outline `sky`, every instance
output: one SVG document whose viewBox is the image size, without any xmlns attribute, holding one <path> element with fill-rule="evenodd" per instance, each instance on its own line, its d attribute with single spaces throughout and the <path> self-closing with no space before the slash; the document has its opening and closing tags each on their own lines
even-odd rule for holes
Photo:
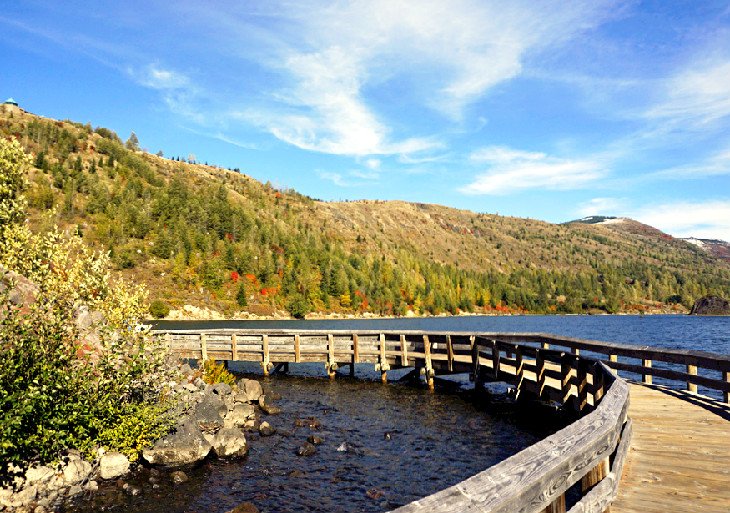
<svg viewBox="0 0 730 513">
<path fill-rule="evenodd" d="M 726 1 L 553 1 L 389 0 L 323 2 L 319 1 L 142 1 L 108 2 L 19 0 L 4 3 L 0 16 L 0 101 L 11 96 L 32 113 L 112 128 L 125 140 L 133 130 L 145 149 L 241 170 L 252 177 L 323 200 L 376 199 L 436 203 L 475 211 L 561 222 L 589 215 L 629 216 L 677 236 L 730 239 L 730 4 Z"/>
</svg>

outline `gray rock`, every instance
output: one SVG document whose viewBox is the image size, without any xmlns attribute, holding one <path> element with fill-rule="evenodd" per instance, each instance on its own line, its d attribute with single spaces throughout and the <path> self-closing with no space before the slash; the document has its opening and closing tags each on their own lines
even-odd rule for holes
<svg viewBox="0 0 730 513">
<path fill-rule="evenodd" d="M 11 496 L 8 502 L 8 506 L 17 508 L 28 505 L 29 504 L 36 499 L 38 492 L 38 485 L 30 485 L 32 486 L 27 486 Z"/>
<path fill-rule="evenodd" d="M 180 484 L 185 482 L 189 480 L 188 476 L 182 471 L 173 471 L 170 476 L 174 484 Z"/>
<path fill-rule="evenodd" d="M 75 485 L 87 479 L 92 471 L 92 465 L 87 461 L 80 459 L 72 459 L 63 470 L 64 482 L 69 485 Z"/>
<path fill-rule="evenodd" d="M 151 464 L 172 467 L 195 463 L 205 458 L 211 450 L 211 444 L 204 438 L 195 421 L 190 420 L 177 427 L 176 432 L 157 441 L 153 447 L 143 450 L 143 458 Z"/>
<path fill-rule="evenodd" d="M 225 383 L 217 383 L 212 386 L 212 392 L 220 396 L 225 396 L 231 393 L 232 391 L 231 386 Z"/>
<path fill-rule="evenodd" d="M 202 430 L 208 432 L 214 432 L 223 427 L 223 421 L 224 417 L 228 411 L 228 409 L 224 402 L 215 394 L 206 392 L 201 401 L 195 408 L 191 416 L 191 420 Z"/>
<path fill-rule="evenodd" d="M 307 439 L 308 442 L 316 446 L 317 445 L 321 445 L 324 441 L 322 437 L 314 435 L 310 435 Z"/>
<path fill-rule="evenodd" d="M 236 403 L 231 411 L 229 411 L 225 418 L 226 427 L 240 427 L 245 425 L 246 421 L 254 417 L 255 417 L 255 407 L 249 404 Z"/>
<path fill-rule="evenodd" d="M 218 457 L 244 456 L 248 449 L 244 433 L 240 429 L 234 428 L 223 428 L 215 434 L 212 445 L 215 452 Z"/>
<path fill-rule="evenodd" d="M 73 485 L 68 489 L 67 494 L 68 497 L 73 497 L 82 493 L 83 490 L 81 486 L 77 485 Z"/>
<path fill-rule="evenodd" d="M 27 470 L 25 476 L 26 482 L 27 484 L 44 483 L 49 480 L 55 475 L 55 471 L 51 468 L 46 466 L 36 466 L 38 467 L 33 467 Z"/>
<path fill-rule="evenodd" d="M 85 490 L 93 492 L 97 491 L 99 487 L 98 486 L 98 482 L 94 480 L 90 480 L 84 487 Z"/>
<path fill-rule="evenodd" d="M 263 389 L 258 381 L 244 378 L 239 381 L 238 384 L 239 390 L 243 393 L 246 398 L 246 402 L 258 402 L 260 397 L 263 395 Z"/>
<path fill-rule="evenodd" d="M 39 288 L 36 284 L 23 276 L 13 271 L 8 271 L 4 268 L 0 266 L 0 293 L 10 288 L 8 298 L 10 303 L 16 306 L 23 307 L 27 307 L 35 303 Z"/>
<path fill-rule="evenodd" d="M 105 480 L 117 478 L 125 474 L 129 471 L 130 463 L 126 456 L 118 452 L 110 452 L 104 454 L 101 458 L 99 463 L 100 465 L 100 477 Z"/>
<path fill-rule="evenodd" d="M 254 504 L 250 502 L 245 502 L 226 512 L 227 513 L 260 513 L 258 508 Z"/>
<path fill-rule="evenodd" d="M 267 422 L 265 421 L 260 424 L 259 429 L 259 433 L 263 436 L 271 436 L 275 434 L 276 433 L 276 429 Z"/>
<path fill-rule="evenodd" d="M 259 407 L 268 415 L 277 415 L 282 412 L 281 408 L 271 403 L 267 402 L 266 397 L 262 395 L 259 401 Z"/>
</svg>

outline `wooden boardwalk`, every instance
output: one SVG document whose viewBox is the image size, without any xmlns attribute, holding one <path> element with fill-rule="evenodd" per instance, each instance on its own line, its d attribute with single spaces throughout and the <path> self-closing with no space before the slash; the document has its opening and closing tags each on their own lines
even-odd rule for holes
<svg viewBox="0 0 730 513">
<path fill-rule="evenodd" d="M 730 513 L 730 408 L 726 405 L 683 392 L 631 384 L 629 415 L 633 421 L 633 436 L 618 495 L 610 508 L 611 513 L 707 512 Z"/>
</svg>

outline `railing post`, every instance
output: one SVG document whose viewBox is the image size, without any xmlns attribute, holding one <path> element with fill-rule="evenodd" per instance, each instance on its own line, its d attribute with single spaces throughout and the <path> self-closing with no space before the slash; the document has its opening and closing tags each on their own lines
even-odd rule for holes
<svg viewBox="0 0 730 513">
<path fill-rule="evenodd" d="M 542 397 L 545 383 L 545 375 L 544 370 L 545 364 L 544 357 L 541 350 L 537 348 L 536 353 L 536 371 L 535 369 L 536 376 L 537 394 L 538 398 Z"/>
<path fill-rule="evenodd" d="M 686 386 L 686 390 L 691 393 L 697 393 L 697 385 L 687 380 Z M 687 374 L 693 376 L 697 376 L 697 366 L 687 364 Z"/>
<path fill-rule="evenodd" d="M 575 357 L 572 355 L 564 353 L 561 357 L 561 386 L 562 404 L 564 405 L 568 404 L 571 395 L 572 381 L 572 371 L 573 367 L 572 363 L 575 361 Z"/>
<path fill-rule="evenodd" d="M 262 365 L 264 377 L 269 375 L 269 340 L 268 335 L 264 334 L 262 337 L 262 346 L 263 358 Z"/>
<path fill-rule="evenodd" d="M 566 502 L 565 493 L 560 494 L 554 501 L 543 510 L 542 513 L 566 513 Z"/>
<path fill-rule="evenodd" d="M 652 384 L 652 375 L 650 372 L 645 370 L 642 374 L 642 382 L 645 384 Z M 652 366 L 652 360 L 648 359 L 642 359 L 642 366 L 645 368 L 651 368 Z"/>
<path fill-rule="evenodd" d="M 587 492 L 602 480 L 608 475 L 609 463 L 608 457 L 602 460 L 581 479 L 581 486 L 583 493 Z"/>
<path fill-rule="evenodd" d="M 408 365 L 408 350 L 407 343 L 405 335 L 400 334 L 401 356 L 401 365 L 405 367 L 409 366 Z"/>
<path fill-rule="evenodd" d="M 327 334 L 327 348 L 328 352 L 327 363 L 327 372 L 330 379 L 335 379 L 336 373 L 336 367 L 334 353 L 334 339 L 332 334 Z"/>
<path fill-rule="evenodd" d="M 383 383 L 387 383 L 387 370 L 389 370 L 389 365 L 387 362 L 386 349 L 385 334 L 381 333 L 379 336 L 380 356 L 380 362 L 381 380 Z"/>
<path fill-rule="evenodd" d="M 723 394 L 724 402 L 726 403 L 730 403 L 730 392 L 724 390 Z M 723 378 L 726 383 L 730 383 L 730 371 L 723 371 Z"/>
<path fill-rule="evenodd" d="M 522 349 L 519 345 L 515 344 L 515 367 L 516 385 L 517 397 L 519 397 L 522 386 L 523 378 L 523 362 Z"/>
<path fill-rule="evenodd" d="M 295 333 L 294 338 L 294 344 L 295 362 L 298 363 L 301 361 L 300 344 L 300 335 Z"/>
<path fill-rule="evenodd" d="M 542 342 L 541 344 L 541 348 L 544 349 L 548 349 L 550 348 L 550 344 L 547 342 Z"/>
<path fill-rule="evenodd" d="M 448 370 L 449 372 L 453 372 L 453 365 L 454 355 L 452 342 L 451 337 L 450 335 L 446 335 L 447 351 Z"/>
<path fill-rule="evenodd" d="M 429 390 L 434 391 L 434 372 L 432 366 L 431 357 L 431 353 L 430 351 L 431 347 L 428 335 L 423 335 L 424 350 L 425 368 L 425 376 L 428 386 Z"/>
<path fill-rule="evenodd" d="M 359 346 L 359 337 L 357 333 L 353 334 L 353 362 L 356 363 L 360 363 Z"/>
<path fill-rule="evenodd" d="M 204 333 L 200 333 L 201 356 L 203 362 L 207 361 L 208 357 L 207 352 L 207 343 L 206 336 Z"/>
<path fill-rule="evenodd" d="M 471 351 L 472 365 L 471 380 L 477 382 L 478 382 L 479 378 L 479 368 L 480 364 L 479 359 L 479 348 L 476 342 L 476 338 L 473 334 L 470 338 L 470 347 Z"/>
<path fill-rule="evenodd" d="M 572 350 L 572 354 L 576 355 L 576 356 L 580 355 L 580 350 L 577 348 L 573 348 Z"/>
<path fill-rule="evenodd" d="M 577 377 L 577 410 L 581 413 L 587 405 L 587 374 L 585 362 L 580 359 L 576 359 Z"/>
<path fill-rule="evenodd" d="M 233 361 L 237 361 L 238 359 L 237 340 L 237 336 L 234 332 L 231 336 L 231 351 L 232 355 L 231 357 Z"/>
<path fill-rule="evenodd" d="M 500 361 L 500 351 L 496 340 L 491 340 L 492 350 L 493 375 L 495 379 L 499 379 Z"/>
<path fill-rule="evenodd" d="M 610 354 L 609 357 L 609 362 L 618 362 L 618 355 L 614 354 Z M 611 370 L 615 376 L 619 377 L 619 371 L 616 369 L 611 369 Z"/>
</svg>

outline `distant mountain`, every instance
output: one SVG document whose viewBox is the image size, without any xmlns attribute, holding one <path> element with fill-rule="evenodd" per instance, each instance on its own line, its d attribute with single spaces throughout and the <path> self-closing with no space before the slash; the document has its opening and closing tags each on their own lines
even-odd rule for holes
<svg viewBox="0 0 730 513">
<path fill-rule="evenodd" d="M 152 296 L 178 309 L 187 304 L 231 315 L 239 310 L 265 314 L 284 309 L 295 315 L 317 312 L 394 314 L 398 315 L 468 311 L 558 313 L 580 312 L 685 311 L 702 295 L 730 296 L 730 264 L 692 245 L 628 218 L 594 217 L 559 225 L 536 220 L 477 213 L 436 205 L 389 201 L 320 202 L 290 190 L 278 190 L 233 170 L 154 155 L 136 149 L 134 140 L 125 145 L 113 131 L 67 121 L 52 120 L 4 106 L 0 108 L 0 137 L 16 137 L 34 157 L 34 167 L 29 170 L 31 223 L 39 229 L 53 222 L 82 235 L 89 245 L 109 251 L 120 275 L 148 284 Z"/>
<path fill-rule="evenodd" d="M 714 239 L 683 238 L 683 240 L 700 248 L 717 258 L 730 262 L 730 243 L 722 240 Z"/>
</svg>

